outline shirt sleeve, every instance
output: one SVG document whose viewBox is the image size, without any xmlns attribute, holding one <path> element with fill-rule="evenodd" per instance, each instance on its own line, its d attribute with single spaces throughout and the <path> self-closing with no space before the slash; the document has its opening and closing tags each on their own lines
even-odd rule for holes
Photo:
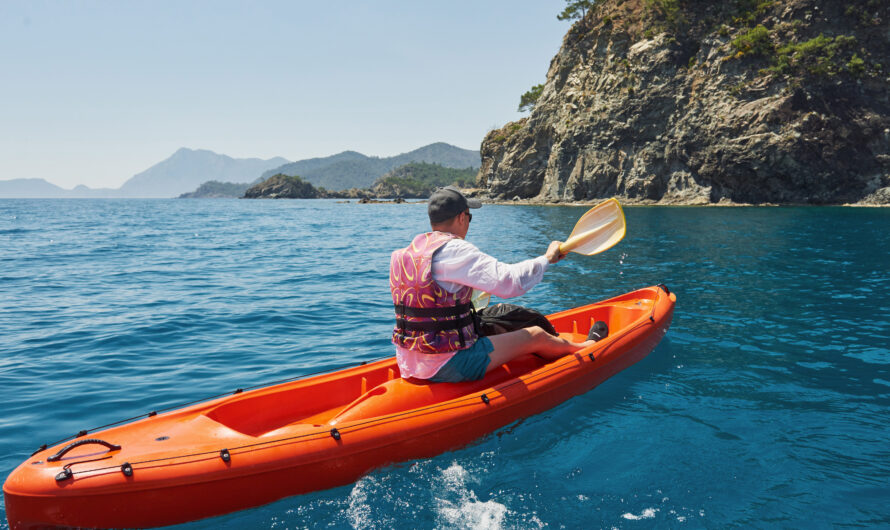
<svg viewBox="0 0 890 530">
<path fill-rule="evenodd" d="M 432 266 L 433 277 L 448 293 L 453 293 L 466 286 L 485 291 L 501 298 L 510 298 L 524 294 L 541 281 L 549 263 L 545 255 L 513 264 L 503 263 L 482 252 L 471 243 L 458 239 L 453 239 L 441 247 L 433 257 Z"/>
</svg>

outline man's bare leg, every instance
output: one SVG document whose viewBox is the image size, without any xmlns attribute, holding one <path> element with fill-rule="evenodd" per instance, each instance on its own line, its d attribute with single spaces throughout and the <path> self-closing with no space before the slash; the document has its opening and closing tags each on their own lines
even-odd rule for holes
<svg viewBox="0 0 890 530">
<path fill-rule="evenodd" d="M 536 353 L 549 360 L 554 360 L 567 354 L 572 353 L 595 343 L 595 341 L 573 342 L 551 335 L 538 326 L 535 326 L 488 337 L 491 341 L 494 349 L 489 355 L 491 361 L 486 369 L 486 373 L 517 357 L 531 353 Z"/>
</svg>

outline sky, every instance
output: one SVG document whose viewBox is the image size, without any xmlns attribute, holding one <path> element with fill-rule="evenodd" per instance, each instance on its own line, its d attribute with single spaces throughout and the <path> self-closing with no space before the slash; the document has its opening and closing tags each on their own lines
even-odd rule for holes
<svg viewBox="0 0 890 530">
<path fill-rule="evenodd" d="M 4 1 L 0 2 L 0 179 L 41 178 L 67 189 L 79 185 L 114 188 L 181 148 L 206 149 L 237 158 L 281 156 L 293 160 L 331 155 L 349 149 L 371 156 L 392 156 L 438 141 L 477 150 L 487 131 L 524 116 L 516 110 L 521 94 L 542 81 L 570 23 L 555 19 L 566 2 L 559 0 L 346 1 L 342 2 L 268 1 Z"/>
</svg>

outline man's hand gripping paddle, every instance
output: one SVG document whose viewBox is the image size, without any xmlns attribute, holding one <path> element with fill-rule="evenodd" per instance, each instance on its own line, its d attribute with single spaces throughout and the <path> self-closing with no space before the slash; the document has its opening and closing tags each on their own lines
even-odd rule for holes
<svg viewBox="0 0 890 530">
<path fill-rule="evenodd" d="M 588 256 L 594 255 L 609 249 L 622 240 L 626 233 L 626 223 L 622 208 L 617 200 L 613 198 L 602 202 L 588 210 L 577 222 L 573 230 L 565 242 L 560 244 L 560 253 L 565 254 L 569 252 L 573 252 Z M 472 298 L 472 302 L 477 310 L 487 307 L 491 295 L 483 291 L 475 290 Z"/>
</svg>

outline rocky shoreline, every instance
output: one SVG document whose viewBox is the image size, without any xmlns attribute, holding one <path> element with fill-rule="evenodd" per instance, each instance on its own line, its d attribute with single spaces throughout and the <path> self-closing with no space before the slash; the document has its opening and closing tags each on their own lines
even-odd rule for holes
<svg viewBox="0 0 890 530">
<path fill-rule="evenodd" d="M 878 203 L 857 202 L 853 203 L 842 203 L 826 205 L 815 205 L 811 203 L 742 203 L 725 200 L 717 202 L 670 202 L 620 197 L 615 197 L 623 207 L 627 206 L 632 207 L 648 206 L 655 207 L 692 207 L 721 208 L 762 207 L 766 208 L 777 207 L 811 207 L 826 206 L 868 208 L 881 208 L 890 207 L 890 202 Z M 608 198 L 571 201 L 553 200 L 548 200 L 535 197 L 522 199 L 518 198 L 507 200 L 499 198 L 493 198 L 475 189 L 463 189 L 466 196 L 480 199 L 484 205 L 523 206 L 580 207 L 593 207 Z M 401 198 L 383 197 L 381 198 L 363 198 L 356 200 L 341 200 L 336 202 L 347 204 L 351 203 L 362 204 L 426 204 L 426 199 L 414 199 L 406 200 Z"/>
</svg>

